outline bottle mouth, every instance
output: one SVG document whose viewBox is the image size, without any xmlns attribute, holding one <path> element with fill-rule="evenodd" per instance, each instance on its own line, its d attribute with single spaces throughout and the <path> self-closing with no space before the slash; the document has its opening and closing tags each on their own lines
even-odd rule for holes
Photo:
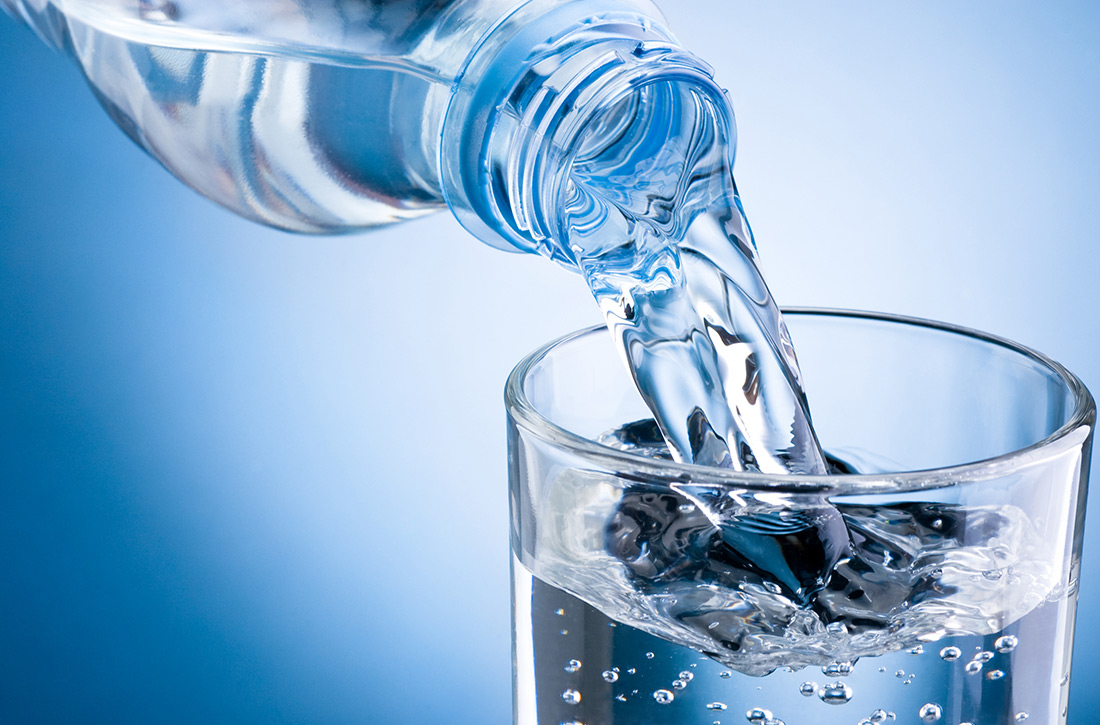
<svg viewBox="0 0 1100 725">
<path fill-rule="evenodd" d="M 488 244 L 513 251 L 538 252 L 572 267 L 574 263 L 559 223 L 560 210 L 568 195 L 572 167 L 577 160 L 591 160 L 634 120 L 643 98 L 659 85 L 687 87 L 732 119 L 729 103 L 706 64 L 676 46 L 669 30 L 636 9 L 623 11 L 623 3 L 568 2 L 536 16 L 509 18 L 503 22 L 523 26 L 511 32 L 493 31 L 475 52 L 457 83 L 443 124 L 440 165 L 444 196 L 461 224 Z M 516 13 L 535 12 L 530 2 Z"/>
</svg>

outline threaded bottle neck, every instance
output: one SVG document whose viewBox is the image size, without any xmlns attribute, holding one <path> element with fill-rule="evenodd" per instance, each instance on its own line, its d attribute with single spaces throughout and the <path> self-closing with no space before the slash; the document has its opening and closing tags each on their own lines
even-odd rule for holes
<svg viewBox="0 0 1100 725">
<path fill-rule="evenodd" d="M 559 213 L 569 189 L 571 167 L 578 154 L 592 155 L 594 145 L 611 142 L 631 97 L 647 85 L 659 82 L 686 84 L 726 110 L 729 104 L 707 65 L 678 47 L 654 6 L 643 0 L 548 2 L 533 0 L 505 19 L 481 43 L 457 81 L 443 126 L 440 165 L 444 195 L 459 221 L 476 236 L 497 248 L 542 253 L 570 266 L 575 263 Z"/>
</svg>

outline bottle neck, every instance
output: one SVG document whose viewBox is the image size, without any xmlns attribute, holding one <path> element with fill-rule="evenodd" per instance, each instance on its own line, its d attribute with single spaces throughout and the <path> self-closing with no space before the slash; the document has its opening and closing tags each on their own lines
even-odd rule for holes
<svg viewBox="0 0 1100 725">
<path fill-rule="evenodd" d="M 573 0 L 567 3 L 533 0 L 502 21 L 475 50 L 456 84 L 443 123 L 440 148 L 440 173 L 445 198 L 461 225 L 491 246 L 513 251 L 538 252 L 571 266 L 576 264 L 561 209 L 570 190 L 572 166 L 579 153 L 590 160 L 603 144 L 611 147 L 616 141 L 616 129 L 629 125 L 633 98 L 642 98 L 645 87 L 658 83 L 682 85 L 721 108 L 732 124 L 732 112 L 723 91 L 714 83 L 710 67 L 680 48 L 662 22 L 655 6 L 645 0 Z"/>
</svg>

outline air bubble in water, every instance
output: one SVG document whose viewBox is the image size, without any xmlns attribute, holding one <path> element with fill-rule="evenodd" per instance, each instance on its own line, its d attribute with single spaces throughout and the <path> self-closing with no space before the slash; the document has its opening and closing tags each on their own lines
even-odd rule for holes
<svg viewBox="0 0 1100 725">
<path fill-rule="evenodd" d="M 693 679 L 694 675 L 692 672 L 686 670 L 679 673 L 679 679 L 680 679 L 686 682 L 690 682 Z"/>
<path fill-rule="evenodd" d="M 817 683 L 810 681 L 806 681 L 801 684 L 798 691 L 804 696 L 809 697 L 815 694 L 817 690 Z"/>
<path fill-rule="evenodd" d="M 575 659 L 571 659 L 563 668 L 565 672 L 570 673 L 574 673 L 581 669 L 582 665 L 581 661 Z"/>
<path fill-rule="evenodd" d="M 755 725 L 761 725 L 766 721 L 773 718 L 772 712 L 768 710 L 760 708 L 752 708 L 746 712 L 746 719 Z"/>
<path fill-rule="evenodd" d="M 948 646 L 940 650 L 939 655 L 945 662 L 953 662 L 959 659 L 961 655 L 961 651 L 958 647 Z"/>
<path fill-rule="evenodd" d="M 605 670 L 602 674 L 603 679 L 607 682 L 612 683 L 616 682 L 619 678 L 618 673 L 612 670 Z"/>
<path fill-rule="evenodd" d="M 977 660 L 973 660 L 975 661 L 968 662 L 965 667 L 965 672 L 968 674 L 975 674 L 981 671 L 983 666 L 982 662 Z"/>
<path fill-rule="evenodd" d="M 1014 636 L 1008 634 L 997 639 L 994 644 L 996 650 L 1001 653 L 1008 653 L 1015 649 L 1018 644 L 1018 639 Z"/>
<path fill-rule="evenodd" d="M 904 678 L 906 674 L 904 670 L 899 669 L 893 674 L 896 678 L 900 679 Z"/>
<path fill-rule="evenodd" d="M 620 702 L 625 702 L 627 701 L 627 697 L 623 694 L 619 694 L 615 696 L 615 699 Z"/>
<path fill-rule="evenodd" d="M 572 689 L 567 689 L 562 693 L 561 697 L 567 704 L 574 705 L 579 704 L 582 698 L 580 693 L 576 690 Z"/>
<path fill-rule="evenodd" d="M 835 661 L 822 667 L 822 673 L 830 677 L 845 676 L 851 674 L 853 665 L 848 661 Z"/>
<path fill-rule="evenodd" d="M 1069 682 L 1070 677 L 1068 673 L 1065 673 L 1061 679 L 1060 684 L 1062 687 L 1066 686 Z"/>
<path fill-rule="evenodd" d="M 686 514 L 694 512 L 696 508 L 695 505 L 688 503 L 682 504 L 678 507 L 678 512 Z"/>
<path fill-rule="evenodd" d="M 974 656 L 973 660 L 984 663 L 990 661 L 994 656 L 992 652 L 986 651 L 981 651 Z"/>
<path fill-rule="evenodd" d="M 1004 677 L 1005 674 L 1002 670 L 996 669 L 988 672 L 985 676 L 987 680 L 998 680 Z"/>
<path fill-rule="evenodd" d="M 652 694 L 658 704 L 670 704 L 674 699 L 674 694 L 670 691 L 666 689 L 658 689 Z"/>
<path fill-rule="evenodd" d="M 646 652 L 644 656 L 648 659 L 653 659 L 656 655 L 652 652 Z"/>
<path fill-rule="evenodd" d="M 672 688 L 676 690 L 682 690 L 686 688 L 687 684 L 686 680 L 677 679 L 672 682 Z"/>
<path fill-rule="evenodd" d="M 1026 712 L 1018 712 L 1014 718 L 1016 722 L 1023 722 L 1029 718 L 1029 714 Z"/>
<path fill-rule="evenodd" d="M 727 704 L 720 702 L 711 702 L 706 705 L 707 709 L 714 711 L 723 711 L 727 709 Z"/>
<path fill-rule="evenodd" d="M 908 650 L 908 653 L 912 655 L 918 655 L 922 654 L 924 650 L 922 645 L 918 645 L 913 647 Z"/>
<path fill-rule="evenodd" d="M 565 614 L 565 610 L 561 608 L 557 608 L 554 613 L 559 616 L 564 616 Z"/>
<path fill-rule="evenodd" d="M 778 718 L 773 718 L 766 719 L 763 725 L 786 725 L 785 722 Z"/>
<path fill-rule="evenodd" d="M 836 705 L 847 703 L 851 699 L 853 692 L 851 688 L 843 682 L 838 681 L 833 683 L 822 686 L 818 693 L 819 698 L 825 703 Z"/>
<path fill-rule="evenodd" d="M 627 671 L 628 674 L 632 675 L 636 674 L 636 668 L 629 668 Z"/>
<path fill-rule="evenodd" d="M 732 671 L 728 670 L 725 670 L 721 672 L 720 671 L 719 676 L 723 679 L 729 679 L 732 675 Z"/>
<path fill-rule="evenodd" d="M 888 713 L 881 709 L 877 709 L 870 714 L 869 720 L 873 723 L 880 723 L 885 721 L 888 717 Z"/>
<path fill-rule="evenodd" d="M 942 716 L 942 710 L 939 705 L 932 703 L 927 703 L 921 707 L 918 714 L 922 721 L 929 723 L 939 721 Z"/>
</svg>

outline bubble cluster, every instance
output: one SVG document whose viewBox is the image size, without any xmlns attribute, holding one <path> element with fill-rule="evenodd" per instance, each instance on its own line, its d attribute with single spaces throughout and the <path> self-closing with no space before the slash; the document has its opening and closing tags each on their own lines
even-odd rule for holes
<svg viewBox="0 0 1100 725">
<path fill-rule="evenodd" d="M 850 661 L 835 661 L 822 667 L 822 673 L 830 677 L 845 676 L 851 674 L 853 666 Z"/>
<path fill-rule="evenodd" d="M 843 682 L 839 681 L 833 683 L 823 685 L 818 693 L 819 698 L 824 702 L 828 704 L 838 705 L 847 703 L 851 698 L 853 694 L 852 688 Z"/>
</svg>

